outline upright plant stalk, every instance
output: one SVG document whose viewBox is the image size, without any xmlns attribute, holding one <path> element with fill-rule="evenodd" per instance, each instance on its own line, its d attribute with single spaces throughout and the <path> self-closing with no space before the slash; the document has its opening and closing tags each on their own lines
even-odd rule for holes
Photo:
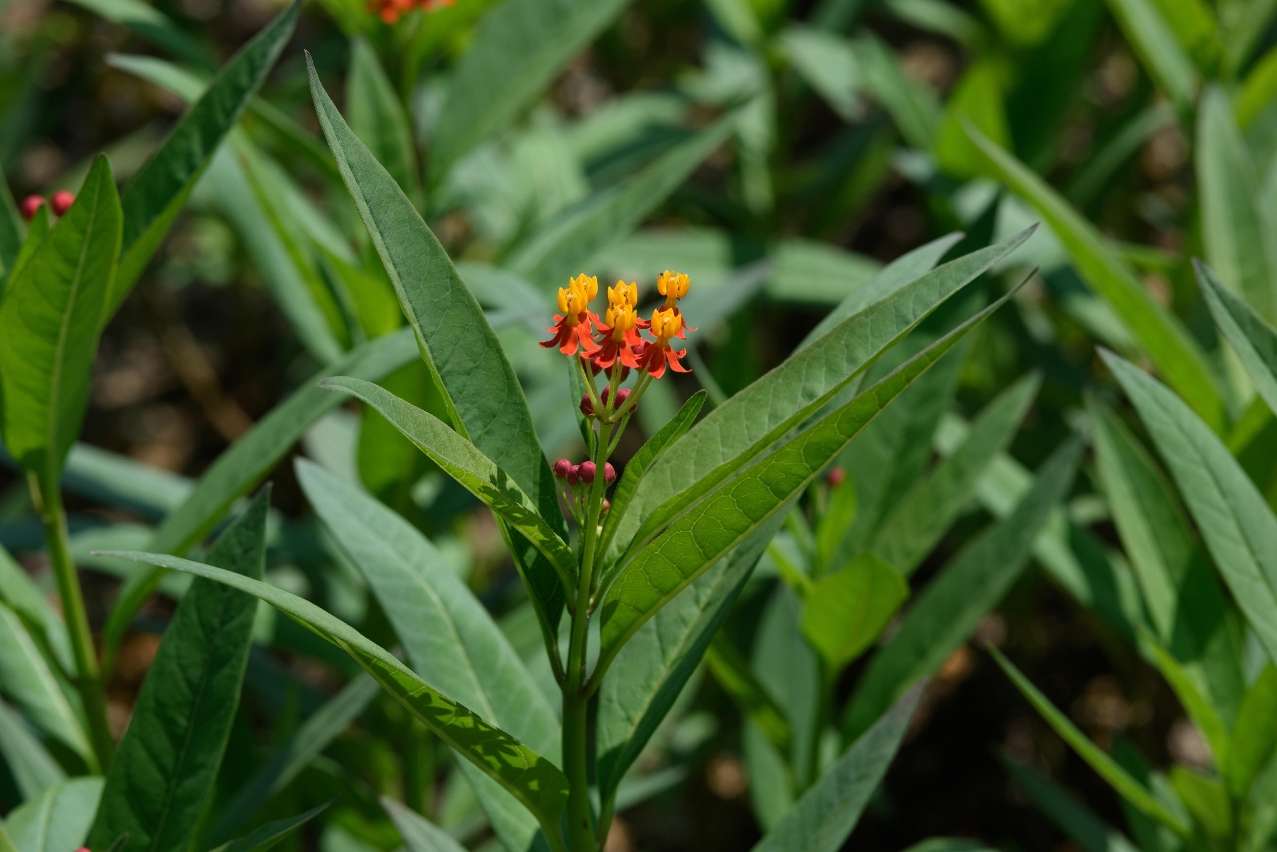
<svg viewBox="0 0 1277 852">
<path fill-rule="evenodd" d="M 28 485 L 36 509 L 43 523 L 50 560 L 53 567 L 76 666 L 74 682 L 82 701 L 87 719 L 90 741 L 99 767 L 103 772 L 109 766 L 114 749 L 114 741 L 107 721 L 105 691 L 77 571 L 71 556 L 66 516 L 57 482 L 41 484 L 36 474 L 28 474 Z"/>
</svg>

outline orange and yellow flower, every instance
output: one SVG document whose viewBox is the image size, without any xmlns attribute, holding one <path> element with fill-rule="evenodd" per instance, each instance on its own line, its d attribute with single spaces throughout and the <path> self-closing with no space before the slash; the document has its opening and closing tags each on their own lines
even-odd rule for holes
<svg viewBox="0 0 1277 852">
<path fill-rule="evenodd" d="M 659 294 L 665 298 L 664 309 L 670 310 L 681 317 L 681 312 L 678 307 L 678 300 L 686 297 L 690 289 L 690 278 L 687 274 L 666 270 L 657 277 L 657 289 Z M 697 331 L 692 327 L 680 327 L 676 336 L 681 339 L 685 339 L 684 331 Z"/>
<path fill-rule="evenodd" d="M 619 359 L 624 366 L 633 368 L 638 366 L 635 351 L 642 348 L 643 341 L 638 332 L 639 328 L 645 328 L 649 325 L 636 314 L 637 288 L 635 283 L 626 284 L 619 280 L 616 285 L 608 289 L 609 306 L 605 314 L 603 323 L 597 326 L 602 338 L 598 351 L 590 358 L 595 367 L 605 369 L 610 367 Z"/>
<path fill-rule="evenodd" d="M 560 312 L 554 316 L 555 325 L 546 329 L 555 336 L 539 345 L 545 348 L 557 347 L 565 355 L 576 355 L 579 346 L 585 355 L 590 356 L 599 349 L 592 337 L 592 329 L 600 325 L 598 316 L 589 309 L 589 304 L 597 295 L 598 289 L 597 278 L 582 274 L 570 280 L 568 288 L 559 288 L 557 304 Z"/>
<path fill-rule="evenodd" d="M 691 372 L 678 360 L 686 354 L 686 350 L 674 351 L 670 344 L 670 340 L 675 337 L 682 337 L 683 321 L 681 314 L 674 308 L 663 307 L 654 310 L 650 324 L 650 331 L 657 340 L 645 343 L 638 357 L 637 368 L 645 370 L 655 379 L 662 378 L 667 365 L 676 372 Z"/>
</svg>

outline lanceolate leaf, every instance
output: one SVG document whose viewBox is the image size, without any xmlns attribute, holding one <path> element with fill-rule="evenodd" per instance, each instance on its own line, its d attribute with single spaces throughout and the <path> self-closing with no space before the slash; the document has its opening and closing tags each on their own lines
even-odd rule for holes
<svg viewBox="0 0 1277 852">
<path fill-rule="evenodd" d="M 1077 272 L 1125 323 L 1148 356 L 1172 385 L 1191 402 L 1194 409 L 1217 431 L 1223 428 L 1225 417 L 1224 405 L 1214 373 L 1201 349 L 1176 317 L 1153 300 L 1147 290 L 1097 230 L 1038 176 L 1011 155 L 975 131 L 969 131 L 976 143 L 986 155 L 996 175 L 1013 191 L 1033 205 L 1046 220 L 1069 253 Z"/>
<path fill-rule="evenodd" d="M 866 552 L 858 556 L 848 565 L 819 579 L 807 595 L 802 630 L 833 671 L 838 671 L 862 652 L 879 634 L 909 594 L 908 584 L 896 569 L 873 553 Z"/>
<path fill-rule="evenodd" d="M 1191 108 L 1200 80 L 1192 61 L 1179 42 L 1174 31 L 1159 10 L 1156 0 L 1108 0 L 1108 5 L 1124 34 L 1135 49 L 1150 76 L 1180 111 L 1186 111 Z"/>
<path fill-rule="evenodd" d="M 943 460 L 929 476 L 921 480 L 897 503 L 875 533 L 869 549 L 907 577 L 912 574 L 967 504 L 992 460 L 1008 446 L 1040 386 L 1040 377 L 1032 374 L 1006 390 L 983 410 L 972 424 L 969 436 L 953 454 Z"/>
<path fill-rule="evenodd" d="M 245 836 L 218 847 L 214 852 L 266 852 L 286 838 L 329 807 L 334 802 L 330 801 L 293 817 L 274 821 L 261 826 Z M 113 848 L 110 852 L 119 852 Z"/>
<path fill-rule="evenodd" d="M 401 836 L 408 852 L 465 852 L 465 848 L 449 834 L 403 804 L 382 796 L 382 804 Z"/>
<path fill-rule="evenodd" d="M 1003 763 L 1037 806 L 1086 852 L 1140 852 L 1124 835 L 1106 825 L 1091 811 L 1068 792 L 1027 766 L 1009 757 L 1003 757 Z"/>
<path fill-rule="evenodd" d="M 7 181 L 0 172 L 0 298 L 4 292 L 4 284 L 12 270 L 20 248 L 24 240 L 26 228 L 21 220 L 19 211 L 10 192 Z"/>
<path fill-rule="evenodd" d="M 899 748 L 924 689 L 920 684 L 903 697 L 873 727 L 866 731 L 792 807 L 775 827 L 757 843 L 751 852 L 837 852 L 844 844 L 859 820 L 861 814 L 884 777 L 891 762 Z"/>
<path fill-rule="evenodd" d="M 453 72 L 433 140 L 430 170 L 436 181 L 471 148 L 505 126 L 543 90 L 544 86 L 624 8 L 628 0 L 507 0 L 493 7 L 480 22 L 478 35 Z"/>
<path fill-rule="evenodd" d="M 567 278 L 581 271 L 580 267 L 613 241 L 623 237 L 640 225 L 654 209 L 679 187 L 699 164 L 723 142 L 738 123 L 739 113 L 731 113 L 687 139 L 635 174 L 563 211 L 520 243 L 505 265 L 543 291 L 553 292 L 553 288 L 566 284 Z"/>
<path fill-rule="evenodd" d="M 96 770 L 96 760 L 84 729 L 67 699 L 53 671 L 17 614 L 7 606 L 0 604 L 0 688 L 23 712 L 32 723 L 76 752 Z"/>
<path fill-rule="evenodd" d="M 1033 233 L 1032 228 L 1002 243 L 955 260 L 899 288 L 880 301 L 851 316 L 710 413 L 656 463 L 636 489 L 631 508 L 617 526 L 617 549 L 640 544 L 715 486 L 772 447 L 789 432 L 848 386 L 869 364 L 945 300 L 1011 252 Z"/>
<path fill-rule="evenodd" d="M 504 471 L 529 495 L 555 533 L 566 538 L 566 526 L 559 508 L 555 481 L 540 447 L 523 392 L 497 338 L 439 242 L 391 176 L 350 130 L 323 88 L 311 63 L 309 67 L 312 94 L 321 125 L 345 182 L 391 280 L 426 363 L 444 391 L 452 426 Z M 550 562 L 529 555 L 520 535 L 516 533 L 510 549 L 549 628 L 557 625 L 564 601 Z"/>
<path fill-rule="evenodd" d="M 10 812 L 5 822 L 5 826 L 18 852 L 67 852 L 83 846 L 99 802 L 103 787 L 103 779 L 96 777 L 79 777 L 48 788 L 37 797 Z"/>
<path fill-rule="evenodd" d="M 921 594 L 909 610 L 897 634 L 872 658 L 843 719 L 844 739 L 854 739 L 914 684 L 933 673 L 970 634 L 989 610 L 995 607 L 1026 566 L 1031 547 L 1052 509 L 1063 499 L 1072 481 L 1082 447 L 1081 440 L 1073 439 L 1053 454 L 1041 470 L 1034 485 L 1011 514 L 963 548 Z"/>
<path fill-rule="evenodd" d="M 65 456 L 79 433 L 87 405 L 90 375 L 120 244 L 121 222 L 120 205 L 107 159 L 99 155 L 83 184 L 76 201 L 10 282 L 0 309 L 0 433 L 10 454 L 45 487 L 55 487 Z"/>
<path fill-rule="evenodd" d="M 1223 286 L 1216 278 L 1210 268 L 1195 260 L 1194 267 L 1202 294 L 1218 327 L 1236 352 L 1246 372 L 1254 383 L 1257 391 L 1271 411 L 1277 412 L 1277 329 L 1267 322 L 1246 302 Z"/>
<path fill-rule="evenodd" d="M 1242 611 L 1271 659 L 1277 660 L 1277 522 L 1262 495 L 1222 442 L 1173 392 L 1126 361 L 1102 350 L 1101 354 L 1134 405 L 1172 475 L 1224 579 Z"/>
<path fill-rule="evenodd" d="M 123 551 L 103 551 L 102 555 L 130 559 L 209 578 L 260 598 L 304 625 L 346 652 L 378 681 L 387 692 L 449 745 L 508 790 L 534 814 L 542 826 L 557 830 L 559 817 L 567 796 L 567 781 L 564 775 L 549 761 L 429 685 L 395 657 L 335 617 L 307 601 L 276 587 L 204 564 L 165 555 Z"/>
<path fill-rule="evenodd" d="M 679 519 L 626 566 L 608 592 L 601 608 L 600 671 L 605 669 L 618 649 L 643 623 L 711 565 L 734 548 L 807 485 L 884 408 L 928 368 L 954 347 L 965 335 L 1009 297 L 1005 297 L 894 371 L 873 387 L 832 412 L 711 495 Z"/>
<path fill-rule="evenodd" d="M 123 852 L 177 852 L 188 848 L 215 782 L 235 714 L 250 645 L 257 601 L 248 595 L 204 578 L 193 583 L 169 626 L 144 683 L 126 733 L 107 774 L 102 803 L 88 845 L 105 850 L 122 833 L 130 835 Z M 212 564 L 257 581 L 263 573 L 269 489 L 264 489 L 218 539 L 207 556 Z"/>
<path fill-rule="evenodd" d="M 267 414 L 210 465 L 188 497 L 161 524 L 150 547 L 164 553 L 182 554 L 210 532 L 236 500 L 256 486 L 316 421 L 343 403 L 342 397 L 317 387 L 318 381 L 338 373 L 377 382 L 418 357 L 410 333 L 406 329 L 359 346 L 338 363 L 315 374 L 297 391 Z M 156 589 L 166 571 L 158 568 L 127 584 L 118 595 L 104 634 L 108 650 L 118 646 L 137 611 Z"/>
<path fill-rule="evenodd" d="M 1149 791 L 1099 748 L 1062 713 L 1012 664 L 995 648 L 990 647 L 989 652 L 1016 686 L 1055 731 L 1108 783 L 1133 806 L 1146 815 L 1156 819 L 1182 836 L 1188 836 L 1189 829 L 1181 820 L 1167 810 Z"/>
<path fill-rule="evenodd" d="M 256 92 L 292 34 L 300 4 L 295 2 L 257 35 L 225 66 L 206 91 L 184 116 L 160 148 L 134 178 L 120 199 L 125 217 L 119 272 L 107 303 L 104 319 L 113 315 L 159 245 L 216 150 Z"/>
<path fill-rule="evenodd" d="M 468 490 L 488 505 L 504 520 L 524 535 L 550 560 L 566 584 L 575 575 L 575 560 L 569 547 L 538 511 L 538 507 L 510 476 L 469 442 L 436 417 L 400 399 L 379 386 L 367 381 L 342 377 L 323 380 L 321 387 L 347 393 L 369 404 L 436 463 Z"/>
<path fill-rule="evenodd" d="M 0 754 L 3 758 L 20 796 L 24 799 L 30 799 L 66 780 L 66 773 L 49 753 L 40 740 L 19 714 L 4 703 L 0 701 Z"/>
</svg>

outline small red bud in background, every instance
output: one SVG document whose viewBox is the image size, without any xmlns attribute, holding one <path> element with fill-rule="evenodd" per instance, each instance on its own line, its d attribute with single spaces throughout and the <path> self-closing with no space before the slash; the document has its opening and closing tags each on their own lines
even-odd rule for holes
<svg viewBox="0 0 1277 852">
<path fill-rule="evenodd" d="M 845 470 L 841 467 L 835 467 L 830 469 L 827 475 L 827 481 L 830 486 L 836 488 L 845 480 L 846 475 Z"/>
<path fill-rule="evenodd" d="M 31 221 L 34 217 L 38 209 L 45 203 L 45 199 L 41 196 L 32 194 L 26 197 L 21 203 L 20 210 L 22 217 L 27 221 Z"/>
<path fill-rule="evenodd" d="M 589 417 L 594 415 L 594 410 L 593 403 L 588 393 L 587 393 L 582 396 L 579 407 L 581 411 L 585 416 Z M 605 395 L 604 400 L 605 402 L 606 397 Z M 606 395 L 606 390 L 604 392 Z"/>
<path fill-rule="evenodd" d="M 566 478 L 573 465 L 566 458 L 562 458 L 555 462 L 552 469 L 555 476 L 560 479 Z"/>
<path fill-rule="evenodd" d="M 54 193 L 50 199 L 50 204 L 53 211 L 59 217 L 63 216 L 70 208 L 75 200 L 75 196 L 70 192 L 65 190 Z"/>
<path fill-rule="evenodd" d="M 568 470 L 566 476 L 567 482 L 571 485 L 576 485 L 579 479 L 579 465 L 573 465 Z"/>
<path fill-rule="evenodd" d="M 601 514 L 607 514 L 611 507 L 610 501 L 605 497 L 601 509 Z"/>
<path fill-rule="evenodd" d="M 606 483 L 609 484 L 613 483 L 616 479 L 617 475 L 615 469 L 611 463 L 605 463 L 604 468 L 604 478 Z"/>
<path fill-rule="evenodd" d="M 591 461 L 584 461 L 579 466 L 578 474 L 581 481 L 588 484 L 592 483 L 595 479 L 597 469 L 595 463 Z"/>
</svg>

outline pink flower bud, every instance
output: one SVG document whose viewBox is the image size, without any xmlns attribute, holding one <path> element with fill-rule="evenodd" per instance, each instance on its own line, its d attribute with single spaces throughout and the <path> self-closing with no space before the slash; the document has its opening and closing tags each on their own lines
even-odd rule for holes
<svg viewBox="0 0 1277 852">
<path fill-rule="evenodd" d="M 556 478 L 562 479 L 566 478 L 572 467 L 571 462 L 565 458 L 561 458 L 553 464 L 553 472 Z"/>
<path fill-rule="evenodd" d="M 582 396 L 579 407 L 581 411 L 585 416 L 590 417 L 594 415 L 594 408 L 593 403 L 588 393 L 587 393 Z M 606 394 L 606 389 L 604 393 Z"/>
<path fill-rule="evenodd" d="M 611 505 L 609 500 L 606 497 L 603 501 L 601 509 L 601 514 L 606 514 L 610 511 Z"/>
<path fill-rule="evenodd" d="M 573 465 L 568 470 L 566 476 L 567 482 L 571 485 L 576 485 L 579 479 L 579 465 Z"/>
<path fill-rule="evenodd" d="M 579 466 L 579 470 L 578 474 L 581 482 L 589 484 L 594 482 L 596 474 L 596 466 L 594 462 L 590 461 L 584 461 Z"/>
<path fill-rule="evenodd" d="M 606 483 L 609 484 L 613 483 L 616 479 L 617 475 L 615 469 L 611 463 L 605 463 L 604 468 L 604 478 Z"/>
<path fill-rule="evenodd" d="M 62 217 L 69 210 L 75 201 L 75 197 L 71 192 L 63 190 L 55 193 L 50 200 L 51 207 L 56 216 Z"/>
<path fill-rule="evenodd" d="M 611 387 L 606 387 L 602 392 L 600 398 L 602 403 L 606 406 L 610 395 Z"/>
<path fill-rule="evenodd" d="M 41 196 L 33 194 L 25 198 L 21 203 L 20 212 L 25 221 L 31 221 L 35 216 L 38 209 L 45 203 L 45 199 Z"/>
<path fill-rule="evenodd" d="M 616 409 L 619 409 L 624 406 L 631 393 L 631 389 L 621 389 L 618 393 L 616 403 Z"/>
<path fill-rule="evenodd" d="M 830 486 L 836 488 L 845 480 L 846 475 L 845 470 L 841 467 L 835 467 L 830 469 L 827 475 L 827 481 Z"/>
</svg>

